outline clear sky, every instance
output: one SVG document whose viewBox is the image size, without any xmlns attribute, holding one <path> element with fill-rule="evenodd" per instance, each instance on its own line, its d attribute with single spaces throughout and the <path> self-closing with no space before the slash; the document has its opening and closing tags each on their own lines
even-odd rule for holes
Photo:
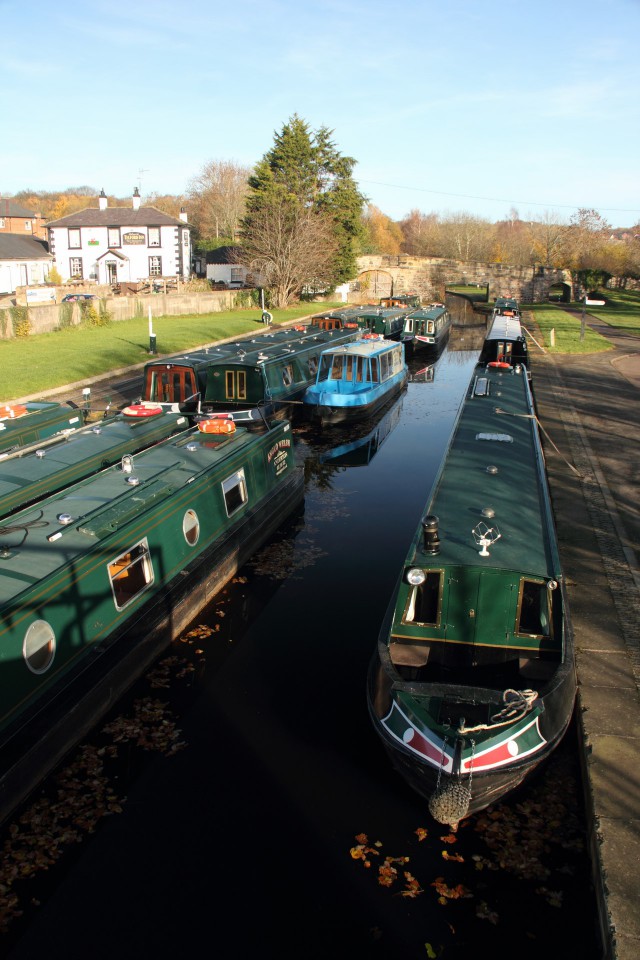
<svg viewBox="0 0 640 960">
<path fill-rule="evenodd" d="M 339 151 L 356 159 L 355 176 L 369 201 L 395 220 L 415 209 L 445 216 L 464 213 L 499 221 L 515 210 L 522 219 L 542 219 L 547 212 L 566 220 L 580 207 L 594 208 L 614 226 L 630 226 L 640 221 L 640 0 L 412 0 L 124 0 L 0 0 L 3 55 L 0 59 L 0 196 L 26 189 L 54 191 L 87 185 L 124 199 L 139 185 L 141 193 L 184 194 L 190 179 L 213 159 L 251 166 L 272 147 L 274 134 L 296 113 L 314 130 L 327 126 Z"/>
</svg>

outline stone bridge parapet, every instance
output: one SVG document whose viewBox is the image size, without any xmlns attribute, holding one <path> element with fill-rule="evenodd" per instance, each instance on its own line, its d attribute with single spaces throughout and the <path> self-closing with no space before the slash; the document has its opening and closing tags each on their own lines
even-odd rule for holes
<svg viewBox="0 0 640 960">
<path fill-rule="evenodd" d="M 358 275 L 348 295 L 349 303 L 376 302 L 383 297 L 413 292 L 419 294 L 423 302 L 444 301 L 446 287 L 454 285 L 468 285 L 489 286 L 489 300 L 502 296 L 510 296 L 522 303 L 544 302 L 548 299 L 550 287 L 562 284 L 566 292 L 566 299 L 575 299 L 570 271 L 542 266 L 518 266 L 506 264 L 401 255 L 368 255 L 357 258 Z"/>
</svg>

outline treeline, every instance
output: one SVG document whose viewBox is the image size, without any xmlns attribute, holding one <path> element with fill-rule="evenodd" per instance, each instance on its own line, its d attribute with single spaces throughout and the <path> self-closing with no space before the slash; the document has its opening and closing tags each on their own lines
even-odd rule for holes
<svg viewBox="0 0 640 960">
<path fill-rule="evenodd" d="M 184 196 L 148 194 L 141 201 L 176 217 L 185 208 L 194 234 L 194 247 L 204 250 L 233 243 L 242 247 L 247 267 L 267 277 L 277 306 L 290 301 L 307 285 L 331 287 L 354 275 L 355 257 L 364 254 L 405 255 L 568 269 L 589 289 L 604 286 L 612 277 L 623 287 L 629 280 L 640 281 L 640 223 L 626 229 L 614 228 L 594 209 L 580 209 L 566 221 L 551 210 L 534 220 L 523 219 L 514 208 L 506 220 L 494 222 L 463 212 L 445 215 L 412 210 L 398 222 L 388 217 L 361 193 L 354 174 L 356 159 L 341 155 L 325 126 L 314 131 L 296 114 L 274 136 L 274 143 L 252 170 L 227 160 L 210 160 L 188 183 Z M 14 195 L 16 201 L 51 221 L 94 205 L 101 190 L 85 186 L 58 192 L 24 190 Z M 131 206 L 131 197 L 108 197 L 109 206 Z"/>
</svg>

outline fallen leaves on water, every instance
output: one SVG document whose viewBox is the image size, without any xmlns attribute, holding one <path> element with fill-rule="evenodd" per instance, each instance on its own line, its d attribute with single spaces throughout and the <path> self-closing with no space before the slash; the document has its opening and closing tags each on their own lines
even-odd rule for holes
<svg viewBox="0 0 640 960">
<path fill-rule="evenodd" d="M 70 848 L 94 832 L 103 817 L 123 813 L 126 798 L 113 787 L 106 763 L 118 760 L 120 744 L 127 743 L 147 751 L 160 752 L 170 757 L 186 746 L 168 704 L 148 696 L 135 700 L 129 713 L 120 715 L 103 726 L 98 738 L 110 737 L 110 743 L 83 744 L 77 748 L 73 759 L 45 784 L 40 795 L 9 822 L 0 835 L 0 934 L 5 934 L 16 919 L 24 915 L 23 902 L 35 907 L 39 901 L 29 893 L 26 884 L 53 867 Z M 159 662 L 145 677 L 152 688 L 169 686 L 171 675 L 180 677 L 189 665 L 182 658 L 170 656 Z M 191 642 L 203 633 L 190 630 Z"/>
<path fill-rule="evenodd" d="M 486 902 L 482 901 L 476 906 L 476 914 L 477 918 L 487 920 L 494 925 L 497 925 L 499 921 L 499 915 L 490 909 Z"/>
<path fill-rule="evenodd" d="M 415 830 L 416 837 L 417 836 L 419 841 L 422 841 L 428 837 L 428 831 L 424 828 L 420 827 Z"/>
<path fill-rule="evenodd" d="M 455 900 L 463 898 L 472 898 L 473 894 L 463 885 L 459 884 L 454 887 L 448 886 L 443 877 L 439 877 L 431 884 L 439 895 L 438 902 L 444 905 L 450 900 Z"/>
<path fill-rule="evenodd" d="M 461 863 L 465 862 L 463 857 L 458 854 L 449 854 L 445 849 L 441 853 L 442 858 L 448 861 L 453 861 Z"/>
<path fill-rule="evenodd" d="M 400 891 L 400 895 L 406 898 L 414 898 L 423 893 L 424 891 L 415 877 L 409 872 L 404 872 L 405 884 L 405 890 Z"/>
</svg>

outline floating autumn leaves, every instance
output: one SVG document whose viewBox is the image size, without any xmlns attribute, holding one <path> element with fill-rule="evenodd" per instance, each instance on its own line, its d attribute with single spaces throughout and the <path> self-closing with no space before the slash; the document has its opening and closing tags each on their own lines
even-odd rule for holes
<svg viewBox="0 0 640 960">
<path fill-rule="evenodd" d="M 42 793 L 3 829 L 0 859 L 0 934 L 6 934 L 14 921 L 23 915 L 28 906 L 38 906 L 29 884 L 44 871 L 49 871 L 73 845 L 80 843 L 93 832 L 104 817 L 123 812 L 126 797 L 118 793 L 112 785 L 108 768 L 117 759 L 120 745 L 125 744 L 147 751 L 160 752 L 169 758 L 186 747 L 169 705 L 151 696 L 144 696 L 135 700 L 129 710 L 104 725 L 95 739 L 107 743 L 80 745 L 73 759 L 42 789 Z M 168 689 L 174 680 L 188 681 L 194 670 L 194 663 L 204 654 L 198 643 L 212 632 L 208 627 L 196 627 L 180 638 L 186 656 L 171 655 L 158 662 L 145 678 L 153 689 Z"/>
<path fill-rule="evenodd" d="M 350 851 L 351 857 L 362 862 L 367 869 L 377 865 L 377 882 L 381 887 L 390 888 L 402 897 L 416 897 L 432 889 L 438 905 L 446 907 L 456 901 L 471 900 L 473 913 L 477 919 L 495 926 L 500 923 L 500 912 L 486 899 L 489 892 L 507 909 L 508 898 L 504 900 L 504 888 L 513 889 L 513 882 L 525 882 L 523 895 L 529 897 L 534 894 L 552 908 L 558 909 L 563 907 L 562 877 L 569 882 L 576 871 L 575 859 L 584 853 L 584 832 L 579 820 L 575 778 L 567 772 L 550 764 L 550 777 L 529 791 L 526 799 L 519 803 L 497 805 L 461 822 L 460 832 L 430 837 L 428 829 L 421 826 L 413 831 L 419 844 L 431 838 L 434 849 L 431 853 L 446 862 L 450 875 L 428 879 L 409 873 L 409 856 L 384 856 L 381 841 L 370 842 L 365 832 L 355 836 L 356 844 Z M 506 882 L 488 887 L 487 880 L 479 877 L 477 883 L 470 882 L 473 876 L 489 871 L 498 872 L 510 877 Z M 455 883 L 458 864 L 462 873 L 463 883 Z M 524 935 L 535 940 L 539 934 L 525 931 Z M 485 850 L 478 850 L 474 837 L 484 845 Z M 436 866 L 431 863 L 431 873 L 440 873 Z M 547 882 L 557 875 L 557 883 Z M 434 951 L 429 943 L 424 948 Z"/>
</svg>

